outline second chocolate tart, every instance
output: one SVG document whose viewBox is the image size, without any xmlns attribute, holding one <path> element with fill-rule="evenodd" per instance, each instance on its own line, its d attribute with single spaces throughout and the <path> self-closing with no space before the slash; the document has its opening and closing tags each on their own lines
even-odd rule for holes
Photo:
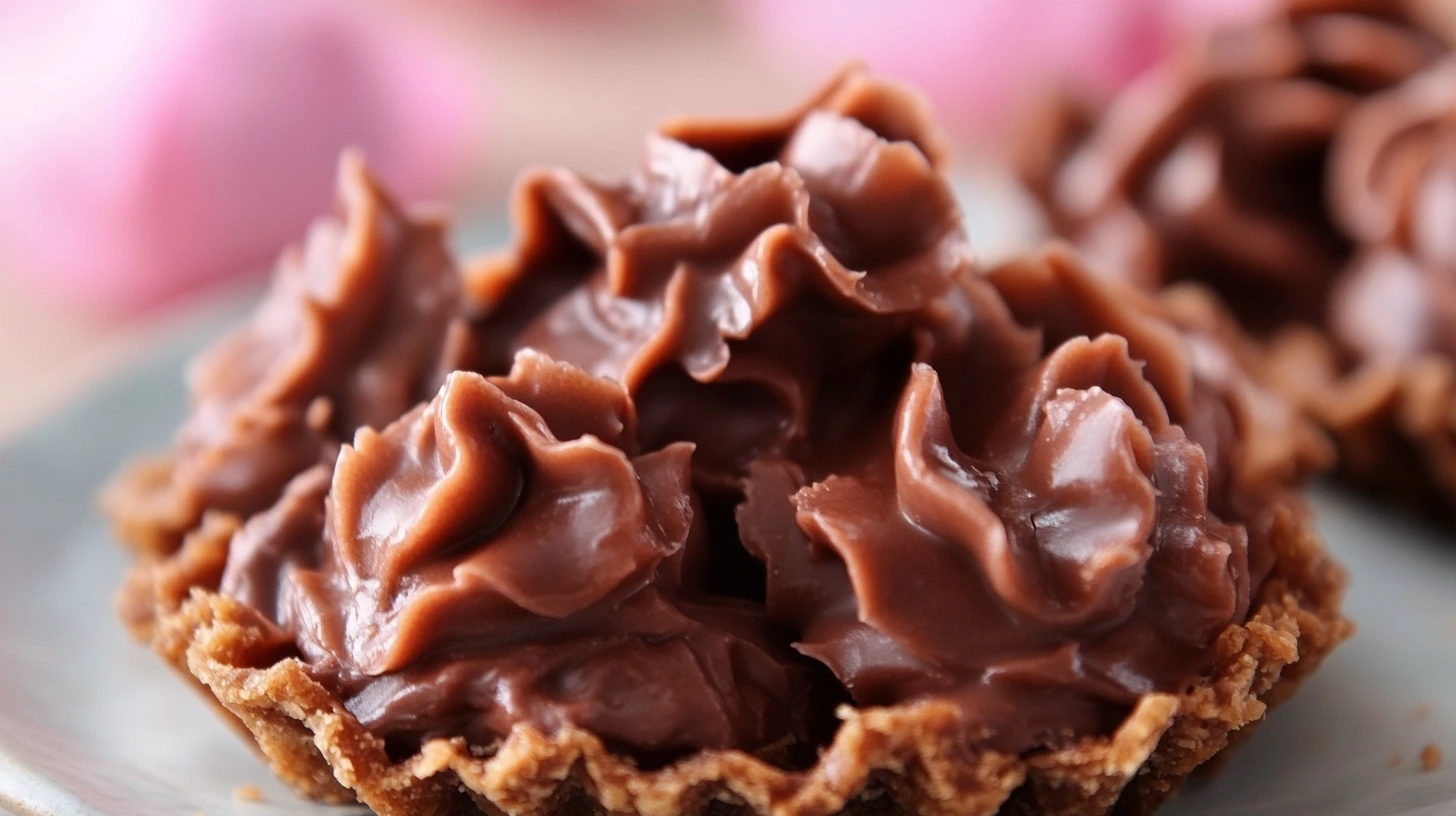
<svg viewBox="0 0 1456 816">
<path fill-rule="evenodd" d="M 1041 199 L 1054 229 L 1087 250 L 1098 272 L 1153 290 L 1187 279 L 1214 289 L 1257 337 L 1244 360 L 1329 432 L 1340 445 L 1339 470 L 1348 481 L 1449 519 L 1456 507 L 1456 380 L 1450 336 L 1456 331 L 1451 292 L 1452 155 L 1456 155 L 1450 42 L 1416 4 L 1387 0 L 1283 0 L 1263 20 L 1215 32 L 1153 70 L 1102 110 L 1053 96 L 1028 123 L 1020 158 L 1022 176 Z"/>
</svg>

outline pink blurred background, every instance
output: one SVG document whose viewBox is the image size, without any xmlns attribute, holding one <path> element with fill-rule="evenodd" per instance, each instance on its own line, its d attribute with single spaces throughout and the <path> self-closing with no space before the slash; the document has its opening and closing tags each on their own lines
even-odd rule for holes
<svg viewBox="0 0 1456 816">
<path fill-rule="evenodd" d="M 255 289 L 276 253 L 330 206 L 332 173 L 339 148 L 358 144 L 384 180 L 405 197 L 450 200 L 459 212 L 458 242 L 471 250 L 502 233 L 503 204 L 512 178 L 524 167 L 548 162 L 609 174 L 635 163 L 645 128 L 670 113 L 764 113 L 792 103 L 847 58 L 865 58 L 876 71 L 922 85 L 953 130 L 961 163 L 994 164 L 995 147 L 1031 93 L 1061 78 L 1092 94 L 1111 94 L 1184 38 L 1206 26 L 1261 13 L 1268 0 L 437 0 L 427 3 L 400 0 L 5 0 L 0 3 L 0 437 L 17 432 L 155 344 L 203 303 Z"/>
</svg>

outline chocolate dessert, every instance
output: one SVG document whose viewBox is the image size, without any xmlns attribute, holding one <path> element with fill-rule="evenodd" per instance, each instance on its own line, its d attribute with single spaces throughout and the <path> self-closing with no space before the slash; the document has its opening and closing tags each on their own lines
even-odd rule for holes
<svg viewBox="0 0 1456 816">
<path fill-rule="evenodd" d="M 1029 124 L 1020 172 L 1044 203 L 1053 228 L 1085 248 L 1099 271 L 1153 290 L 1183 279 L 1212 287 L 1264 343 L 1248 356 L 1249 364 L 1329 431 L 1340 444 L 1340 470 L 1347 479 L 1448 516 L 1456 505 L 1456 399 L 1450 374 L 1456 313 L 1449 282 L 1456 263 L 1448 228 L 1455 150 L 1450 46 L 1405 3 L 1367 0 L 1286 0 L 1270 19 L 1216 33 L 1143 79 L 1100 112 L 1067 98 L 1051 98 Z"/>
<path fill-rule="evenodd" d="M 1216 290 L 1251 329 L 1268 330 L 1292 320 L 1320 321 L 1331 281 L 1351 255 L 1352 241 L 1328 218 L 1325 195 L 1326 165 L 1332 139 L 1350 111 L 1367 95 L 1393 87 L 1438 59 L 1447 47 L 1400 3 L 1389 0 L 1281 0 L 1276 11 L 1257 24 L 1217 30 L 1141 78 L 1102 111 L 1074 97 L 1050 97 L 1028 122 L 1018 164 L 1022 176 L 1043 201 L 1054 230 L 1080 244 L 1100 273 L 1154 288 L 1177 280 L 1196 280 Z"/>
<path fill-rule="evenodd" d="M 749 121 L 676 121 L 649 137 L 642 169 L 615 183 L 558 170 L 528 172 L 517 187 L 513 246 L 458 270 L 413 239 L 424 224 L 396 206 L 346 207 L 342 245 L 283 263 L 258 317 L 204 356 L 190 419 L 167 466 L 124 473 L 112 503 L 133 541 L 178 543 L 143 547 L 121 602 L 134 631 L 218 702 L 294 789 L 319 801 L 362 802 L 385 816 L 427 813 L 1091 814 L 1152 812 L 1196 769 L 1248 734 L 1351 631 L 1339 611 L 1344 576 L 1325 554 L 1297 488 L 1329 455 L 1321 435 L 1243 372 L 1232 319 L 1196 292 L 1155 298 L 1094 276 L 1072 250 L 1058 245 L 987 270 L 973 266 L 957 205 L 939 169 L 941 140 L 918 97 L 852 70 L 789 115 Z M 201 489 L 196 460 L 233 474 L 226 491 Z M 355 251 L 388 211 L 387 254 Z M 160 496 L 186 495 L 188 513 L 157 513 Z M 376 189 L 349 159 L 344 190 Z M 338 298 L 367 266 L 373 291 Z M 423 297 L 396 303 L 394 286 L 419 286 Z"/>
<path fill-rule="evenodd" d="M 1343 472 L 1353 481 L 1450 519 L 1456 506 L 1456 253 L 1449 224 L 1456 215 L 1456 57 L 1448 57 L 1393 89 L 1375 96 L 1354 109 L 1344 123 L 1331 153 L 1329 199 L 1336 220 L 1358 243 L 1359 249 L 1332 284 L 1324 331 L 1290 330 L 1271 345 L 1269 365 L 1293 397 L 1340 441 Z"/>
</svg>

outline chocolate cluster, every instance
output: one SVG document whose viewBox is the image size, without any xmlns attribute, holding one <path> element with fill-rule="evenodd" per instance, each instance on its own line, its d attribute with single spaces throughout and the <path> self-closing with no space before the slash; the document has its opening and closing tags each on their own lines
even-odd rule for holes
<svg viewBox="0 0 1456 816">
<path fill-rule="evenodd" d="M 1456 253 L 1451 226 L 1456 222 L 1456 67 L 1449 56 L 1399 86 L 1364 102 L 1349 115 L 1332 150 L 1330 170 L 1330 206 L 1337 221 L 1359 244 L 1358 250 L 1333 284 L 1322 333 L 1292 332 L 1273 345 L 1271 366 L 1295 385 L 1290 391 L 1342 443 L 1342 468 L 1349 479 L 1449 519 L 1456 507 Z"/>
<path fill-rule="evenodd" d="M 1323 424 L 1340 443 L 1343 473 L 1419 504 L 1449 507 L 1456 496 L 1456 397 L 1449 368 L 1456 345 L 1456 250 L 1449 227 L 1456 215 L 1456 150 L 1450 45 L 1406 3 L 1357 0 L 1286 0 L 1263 22 L 1213 33 L 1178 59 L 1162 65 L 1102 111 L 1066 98 L 1051 99 L 1030 124 L 1021 173 L 1042 200 L 1054 228 L 1085 247 L 1097 269 L 1154 290 L 1180 280 L 1194 280 L 1218 292 L 1245 325 L 1269 341 L 1251 357 L 1281 391 Z"/>
<path fill-rule="evenodd" d="M 1149 693 L 1182 694 L 1208 676 L 1220 638 L 1249 620 L 1297 522 L 1290 490 L 1324 454 L 1313 431 L 1246 377 L 1223 335 L 1229 324 L 1209 304 L 1165 303 L 1092 275 L 1069 249 L 1054 247 L 991 270 L 974 269 L 954 197 L 938 168 L 940 139 L 916 96 L 850 71 L 796 112 L 762 121 L 676 121 L 649 139 L 641 169 L 616 183 L 554 169 L 526 174 L 515 194 L 516 243 L 457 272 L 432 226 L 390 205 L 353 159 L 343 166 L 344 223 L 322 228 L 303 252 L 286 256 L 260 313 L 195 366 L 193 409 L 163 480 L 141 481 L 185 500 L 168 531 L 227 513 L 242 521 L 213 589 L 232 603 L 398 758 L 440 737 L 487 749 L 518 729 L 582 729 L 631 756 L 650 760 L 721 748 L 792 757 L 794 746 L 821 746 L 834 708 L 949 703 L 970 743 L 1016 755 L 1111 735 Z"/>
</svg>

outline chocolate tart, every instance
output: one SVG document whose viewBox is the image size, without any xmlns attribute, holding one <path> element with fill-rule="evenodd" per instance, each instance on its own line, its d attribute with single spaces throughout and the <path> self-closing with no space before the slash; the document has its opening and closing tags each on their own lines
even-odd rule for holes
<svg viewBox="0 0 1456 816">
<path fill-rule="evenodd" d="M 1058 245 L 988 270 L 973 266 L 954 199 L 938 169 L 942 142 L 917 96 L 849 70 L 795 112 L 763 120 L 671 122 L 650 138 L 641 170 L 604 183 L 559 169 L 527 173 L 516 189 L 514 245 L 448 276 L 428 224 L 391 203 L 354 158 L 343 163 L 344 214 L 319 249 L 286 255 L 260 315 L 201 359 L 192 415 L 168 464 L 130 472 L 111 500 L 140 555 L 120 601 L 133 631 L 216 701 L 290 786 L 317 801 L 362 802 L 384 816 L 439 813 L 1081 814 L 1148 813 L 1255 728 L 1351 630 L 1339 611 L 1344 574 L 1325 554 L 1297 488 L 1329 458 L 1322 436 L 1243 372 L 1233 320 L 1200 296 L 1151 297 L 1092 275 L 1073 251 Z"/>
<path fill-rule="evenodd" d="M 1456 252 L 1449 228 L 1456 185 L 1456 57 L 1449 56 L 1394 88 L 1369 98 L 1348 115 L 1331 150 L 1329 197 L 1338 224 L 1357 241 L 1358 251 L 1333 282 L 1323 333 L 1290 328 L 1270 345 L 1271 381 L 1287 383 L 1285 390 L 1335 437 L 1341 446 L 1341 471 L 1352 481 L 1450 519 L 1456 506 Z"/>
<path fill-rule="evenodd" d="M 1423 21 L 1413 4 L 1358 0 L 1288 0 L 1262 22 L 1220 32 L 1160 68 L 1101 111 L 1066 96 L 1050 97 L 1028 124 L 1019 170 L 1043 203 L 1055 230 L 1076 240 L 1092 257 L 1095 268 L 1151 290 L 1188 279 L 1216 290 L 1261 342 L 1244 359 L 1251 369 L 1329 432 L 1339 445 L 1339 473 L 1347 481 L 1448 519 L 1456 502 L 1456 408 L 1453 380 L 1456 256 L 1448 238 L 1455 167 L 1450 43 Z"/>
<path fill-rule="evenodd" d="M 1054 230 L 1081 245 L 1098 271 L 1151 289 L 1178 280 L 1195 280 L 1216 290 L 1250 329 L 1269 330 L 1292 321 L 1321 322 L 1330 283 L 1349 259 L 1354 243 L 1330 218 L 1326 202 L 1326 167 L 1332 139 L 1350 111 L 1370 94 L 1394 87 L 1440 58 L 1448 46 L 1399 0 L 1280 0 L 1265 20 L 1213 32 L 1149 72 L 1103 108 L 1068 94 L 1047 96 L 1027 121 L 1017 161 L 1019 173 L 1043 203 Z"/>
</svg>

